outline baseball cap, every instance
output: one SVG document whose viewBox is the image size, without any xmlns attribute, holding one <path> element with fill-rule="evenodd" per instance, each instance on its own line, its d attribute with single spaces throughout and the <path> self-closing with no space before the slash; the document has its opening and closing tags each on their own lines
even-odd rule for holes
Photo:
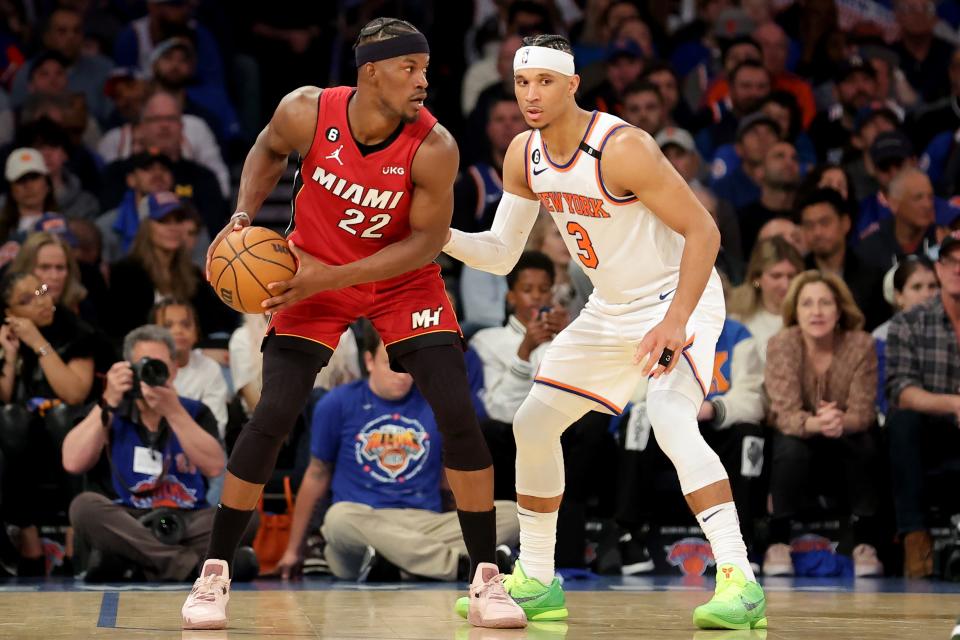
<svg viewBox="0 0 960 640">
<path fill-rule="evenodd" d="M 32 173 L 37 173 L 48 176 L 49 172 L 42 156 L 39 151 L 33 148 L 25 147 L 21 147 L 11 152 L 6 161 L 5 176 L 8 182 L 12 183 L 26 175 Z"/>
<path fill-rule="evenodd" d="M 713 34 L 717 39 L 727 40 L 751 34 L 756 26 L 752 18 L 741 8 L 729 8 L 720 12 L 713 25 Z"/>
<path fill-rule="evenodd" d="M 192 58 L 196 59 L 196 50 L 194 45 L 188 38 L 181 36 L 177 36 L 165 40 L 156 45 L 150 56 L 150 63 L 151 67 L 161 56 L 174 49 L 182 49 Z"/>
<path fill-rule="evenodd" d="M 843 82 L 851 75 L 858 72 L 864 73 L 875 79 L 875 72 L 872 66 L 862 56 L 856 55 L 840 62 L 834 75 L 834 82 Z"/>
<path fill-rule="evenodd" d="M 751 129 L 759 125 L 767 125 L 771 127 L 779 138 L 782 134 L 781 129 L 777 121 L 762 112 L 755 112 L 741 119 L 738 125 L 736 133 L 736 140 L 740 141 L 745 134 Z"/>
<path fill-rule="evenodd" d="M 951 251 L 960 247 L 960 230 L 956 230 L 949 233 L 942 241 L 939 250 L 939 256 L 942 257 L 946 255 Z"/>
<path fill-rule="evenodd" d="M 684 129 L 673 127 L 665 127 L 656 135 L 655 140 L 661 150 L 670 145 L 675 145 L 688 152 L 695 152 L 696 148 L 692 135 Z"/>
<path fill-rule="evenodd" d="M 641 59 L 644 57 L 643 52 L 639 45 L 631 39 L 627 38 L 623 38 L 610 44 L 606 52 L 606 61 L 612 62 L 622 57 L 627 57 L 637 59 Z"/>
<path fill-rule="evenodd" d="M 174 213 L 181 212 L 181 217 L 185 217 L 185 205 L 177 195 L 172 192 L 165 191 L 149 194 L 141 199 L 138 208 L 138 212 L 141 218 L 147 218 L 158 221 L 161 220 Z"/>
<path fill-rule="evenodd" d="M 894 160 L 904 160 L 914 154 L 913 148 L 910 141 L 904 133 L 898 130 L 897 131 L 881 132 L 875 139 L 869 151 L 872 162 L 877 165 Z"/>
<path fill-rule="evenodd" d="M 59 214 L 50 212 L 46 212 L 41 217 L 33 226 L 33 232 L 45 232 L 62 237 L 71 247 L 77 246 L 78 242 L 76 236 L 70 231 L 68 223 L 65 217 Z"/>
<path fill-rule="evenodd" d="M 875 101 L 860 109 L 855 116 L 854 125 L 854 132 L 859 133 L 863 127 L 877 116 L 883 116 L 889 119 L 895 126 L 899 126 L 902 122 L 901 116 L 885 103 Z"/>
<path fill-rule="evenodd" d="M 173 162 L 169 157 L 152 148 L 138 153 L 131 156 L 129 161 L 131 169 L 142 169 L 147 168 L 157 163 L 163 164 L 169 170 L 173 172 L 174 167 Z"/>
</svg>

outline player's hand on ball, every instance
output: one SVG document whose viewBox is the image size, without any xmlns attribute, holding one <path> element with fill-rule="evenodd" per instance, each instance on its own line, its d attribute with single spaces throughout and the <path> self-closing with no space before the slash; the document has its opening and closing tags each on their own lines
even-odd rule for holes
<svg viewBox="0 0 960 640">
<path fill-rule="evenodd" d="M 686 340 L 685 325 L 667 316 L 650 330 L 643 338 L 637 347 L 634 357 L 634 364 L 643 364 L 644 370 L 642 375 L 657 378 L 673 370 L 681 356 L 681 352 Z M 668 354 L 664 354 L 665 350 L 669 350 Z M 666 355 L 670 356 L 666 363 Z"/>
<path fill-rule="evenodd" d="M 287 242 L 297 261 L 298 267 L 296 274 L 287 281 L 268 283 L 267 288 L 274 297 L 269 298 L 261 304 L 266 312 L 277 312 L 319 292 L 341 288 L 337 268 L 326 264 L 299 249 L 291 240 Z"/>
<path fill-rule="evenodd" d="M 217 247 L 226 235 L 232 232 L 240 231 L 251 224 L 251 220 L 248 214 L 244 212 L 237 212 L 232 216 L 228 222 L 212 241 L 208 248 L 206 259 L 205 273 L 208 283 L 211 278 L 211 263 Z"/>
<path fill-rule="evenodd" d="M 302 569 L 303 561 L 299 554 L 294 551 L 286 550 L 276 566 L 275 573 L 279 575 L 283 580 L 287 580 L 298 577 L 301 573 Z"/>
</svg>

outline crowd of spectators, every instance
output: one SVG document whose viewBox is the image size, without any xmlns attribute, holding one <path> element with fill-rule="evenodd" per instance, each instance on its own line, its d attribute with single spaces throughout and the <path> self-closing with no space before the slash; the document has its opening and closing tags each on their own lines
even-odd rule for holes
<svg viewBox="0 0 960 640">
<path fill-rule="evenodd" d="M 201 273 L 206 249 L 233 209 L 244 155 L 282 96 L 300 85 L 332 86 L 354 82 L 351 47 L 360 27 L 376 15 L 403 16 L 425 32 L 433 48 L 428 105 L 459 142 L 462 167 L 454 189 L 453 226 L 466 231 L 488 230 L 502 194 L 501 167 L 509 142 L 526 128 L 513 94 L 512 59 L 525 35 L 562 32 L 574 43 L 582 108 L 609 111 L 649 134 L 713 216 L 723 237 L 716 265 L 726 283 L 728 311 L 709 391 L 700 412 L 701 429 L 728 469 L 752 558 L 769 574 L 803 573 L 789 544 L 825 514 L 841 523 L 839 552 L 851 557 L 856 575 L 933 575 L 934 529 L 960 510 L 955 491 L 960 445 L 960 8 L 959 0 L 520 0 L 233 3 L 227 12 L 217 0 L 7 0 L 0 3 L 0 351 L 0 574 L 188 579 L 201 559 L 228 452 L 261 392 L 259 343 L 267 318 L 237 315 L 219 301 Z M 283 451 L 269 494 L 289 475 L 300 498 L 280 572 L 289 576 L 301 569 L 308 540 L 325 539 L 329 569 L 340 578 L 361 579 L 386 566 L 402 577 L 462 578 L 464 552 L 449 514 L 435 425 L 410 379 L 388 371 L 378 337 L 362 322 L 348 329 Z M 496 498 L 513 500 L 513 417 L 552 338 L 578 316 L 592 289 L 545 212 L 515 269 L 505 277 L 474 271 L 441 256 L 444 278 L 470 344 L 467 359 L 478 412 L 496 463 Z M 680 495 L 648 426 L 641 387 L 622 417 L 590 413 L 564 435 L 567 492 L 557 541 L 560 566 L 584 566 L 589 520 L 598 521 L 617 554 L 604 556 L 603 569 L 636 573 L 653 567 L 645 539 L 661 517 L 660 500 Z M 500 502 L 499 543 L 517 543 L 511 504 Z M 155 524 L 160 509 L 181 528 L 166 540 Z M 290 200 L 292 170 L 271 201 Z M 266 215 L 256 222 L 282 229 L 286 220 Z"/>
</svg>

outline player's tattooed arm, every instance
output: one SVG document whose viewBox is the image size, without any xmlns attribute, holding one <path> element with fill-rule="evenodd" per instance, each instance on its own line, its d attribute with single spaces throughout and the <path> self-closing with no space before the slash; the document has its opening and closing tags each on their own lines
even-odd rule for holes
<svg viewBox="0 0 960 640">
<path fill-rule="evenodd" d="M 686 342 L 685 327 L 690 316 L 700 299 L 710 277 L 720 246 L 720 234 L 714 220 L 666 158 L 650 135 L 639 129 L 625 127 L 613 135 L 606 146 L 601 161 L 601 169 L 605 183 L 613 195 L 634 194 L 666 225 L 685 238 L 685 245 L 681 259 L 678 286 L 664 320 L 650 331 L 638 347 L 636 361 L 647 359 L 646 373 L 658 376 L 673 369 L 679 358 L 669 358 L 666 365 L 659 361 L 665 348 L 677 355 Z"/>
</svg>

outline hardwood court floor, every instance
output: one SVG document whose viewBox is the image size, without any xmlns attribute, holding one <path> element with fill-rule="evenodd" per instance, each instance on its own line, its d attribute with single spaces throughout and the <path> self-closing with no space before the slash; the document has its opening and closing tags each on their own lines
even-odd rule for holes
<svg viewBox="0 0 960 640">
<path fill-rule="evenodd" d="M 525 630 L 490 630 L 473 628 L 451 611 L 457 591 L 433 589 L 386 590 L 375 588 L 343 590 L 248 590 L 232 592 L 230 606 L 231 626 L 228 631 L 181 632 L 178 612 L 186 591 L 123 592 L 45 591 L 0 593 L 0 638 L 140 638 L 208 640 L 267 638 L 303 638 L 445 640 L 549 640 L 611 639 L 758 640 L 803 639 L 826 640 L 947 640 L 956 615 L 960 613 L 960 598 L 957 594 L 915 593 L 849 593 L 778 591 L 769 593 L 770 630 L 737 632 L 696 631 L 689 620 L 693 607 L 705 600 L 707 593 L 700 589 L 663 592 L 577 591 L 568 594 L 572 617 L 569 623 L 535 623 Z"/>
</svg>

